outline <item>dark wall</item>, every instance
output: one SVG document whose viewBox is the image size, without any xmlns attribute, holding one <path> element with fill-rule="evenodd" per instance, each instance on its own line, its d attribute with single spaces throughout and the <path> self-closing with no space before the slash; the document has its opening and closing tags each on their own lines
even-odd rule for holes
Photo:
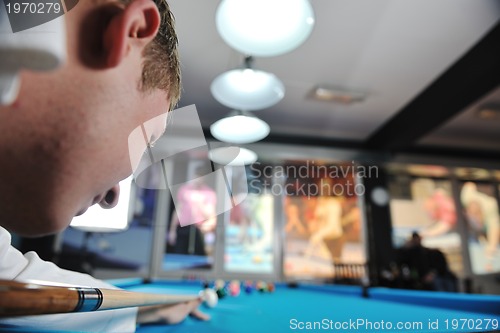
<svg viewBox="0 0 500 333">
<path fill-rule="evenodd" d="M 365 187 L 365 202 L 368 245 L 368 262 L 370 281 L 372 285 L 379 285 L 380 281 L 381 271 L 384 269 L 388 270 L 391 264 L 395 259 L 395 254 L 392 242 L 392 230 L 389 203 L 388 201 L 384 204 L 375 203 L 372 198 L 373 191 L 376 189 L 381 190 L 385 190 L 388 196 L 387 176 L 383 168 L 379 167 L 377 176 L 366 177 L 363 180 Z"/>
</svg>

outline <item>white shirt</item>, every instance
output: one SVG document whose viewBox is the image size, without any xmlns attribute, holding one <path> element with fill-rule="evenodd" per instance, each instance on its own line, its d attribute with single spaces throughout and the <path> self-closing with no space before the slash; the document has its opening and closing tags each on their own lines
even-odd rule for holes
<svg viewBox="0 0 500 333">
<path fill-rule="evenodd" d="M 118 333 L 135 332 L 136 324 L 137 308 L 128 308 L 128 309 L 100 311 L 96 312 L 30 316 L 0 320 L 0 331 L 5 330 L 6 325 L 10 325 L 37 330 L 58 330 L 65 331 Z M 42 261 L 35 252 L 29 252 L 24 255 L 11 246 L 11 236 L 8 231 L 0 226 L 0 279 L 24 281 L 33 280 L 56 282 L 81 286 L 116 289 L 117 288 L 88 275 L 62 269 L 50 262 Z"/>
</svg>

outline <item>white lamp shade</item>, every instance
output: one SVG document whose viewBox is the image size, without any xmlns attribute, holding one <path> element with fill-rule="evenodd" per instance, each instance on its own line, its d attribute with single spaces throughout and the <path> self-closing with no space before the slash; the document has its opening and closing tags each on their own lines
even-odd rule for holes
<svg viewBox="0 0 500 333">
<path fill-rule="evenodd" d="M 230 108 L 250 111 L 264 109 L 272 106 L 279 102 L 285 95 L 285 88 L 282 82 L 273 74 L 263 71 L 248 68 L 244 69 L 237 69 L 226 72 L 215 78 L 211 85 L 211 92 L 215 99 L 222 104 Z"/>
<path fill-rule="evenodd" d="M 209 158 L 214 162 L 223 165 L 235 166 L 248 165 L 254 163 L 257 159 L 257 154 L 251 150 L 244 148 L 236 147 L 232 146 L 230 147 L 222 147 L 213 149 L 209 151 Z"/>
<path fill-rule="evenodd" d="M 115 232 L 124 230 L 128 228 L 128 224 L 130 217 L 129 211 L 132 186 L 131 188 L 132 176 L 120 182 L 120 195 L 118 203 L 113 209 L 104 209 L 97 204 L 89 208 L 85 213 L 80 216 L 74 217 L 70 225 L 72 227 L 89 232 Z"/>
<path fill-rule="evenodd" d="M 210 126 L 211 134 L 217 139 L 224 142 L 239 144 L 251 143 L 264 139 L 270 132 L 270 127 L 266 122 L 256 117 L 244 115 L 233 115 L 235 116 L 230 116 L 220 119 Z"/>
<path fill-rule="evenodd" d="M 311 5 L 308 0 L 223 0 L 218 7 L 216 15 L 216 23 L 219 33 L 226 43 L 235 49 L 247 55 L 258 56 L 277 56 L 288 52 L 296 48 L 308 38 L 314 26 L 314 13 Z"/>
</svg>

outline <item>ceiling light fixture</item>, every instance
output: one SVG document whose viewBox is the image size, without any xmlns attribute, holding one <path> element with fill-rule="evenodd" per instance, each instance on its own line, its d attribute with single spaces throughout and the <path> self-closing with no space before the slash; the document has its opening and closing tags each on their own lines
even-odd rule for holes
<svg viewBox="0 0 500 333">
<path fill-rule="evenodd" d="M 476 115 L 478 118 L 486 120 L 500 119 L 500 104 L 499 104 L 489 103 L 491 104 L 486 104 L 482 106 L 477 110 Z"/>
<path fill-rule="evenodd" d="M 324 85 L 318 85 L 310 92 L 309 97 L 315 100 L 321 101 L 341 103 L 342 104 L 349 104 L 362 101 L 366 98 L 365 94 L 358 92 L 354 92 L 336 88 Z"/>
<path fill-rule="evenodd" d="M 209 151 L 209 158 L 214 162 L 223 165 L 235 166 L 248 165 L 253 163 L 257 161 L 257 154 L 253 151 L 249 149 L 233 146 L 228 147 L 221 147 L 213 149 Z"/>
<path fill-rule="evenodd" d="M 233 109 L 253 111 L 268 108 L 278 103 L 285 96 L 285 89 L 284 85 L 274 74 L 252 68 L 253 57 L 246 57 L 245 60 L 244 68 L 231 70 L 222 74 L 215 78 L 211 85 L 211 90 L 212 94 L 217 101 L 226 106 Z"/>
<path fill-rule="evenodd" d="M 288 52 L 296 48 L 306 40 L 312 31 L 315 19 L 312 7 L 308 0 L 223 0 L 217 9 L 216 20 L 217 29 L 225 42 L 235 49 L 245 54 L 256 56 L 277 56 Z"/>
<path fill-rule="evenodd" d="M 256 117 L 248 112 L 238 111 L 233 111 L 228 116 L 217 121 L 210 126 L 211 134 L 218 140 L 229 143 L 238 144 L 243 144 L 255 142 L 264 139 L 270 132 L 270 127 L 266 122 Z"/>
</svg>

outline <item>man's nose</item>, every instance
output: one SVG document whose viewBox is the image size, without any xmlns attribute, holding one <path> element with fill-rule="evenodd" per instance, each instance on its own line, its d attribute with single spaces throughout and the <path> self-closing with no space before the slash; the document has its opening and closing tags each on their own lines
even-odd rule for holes
<svg viewBox="0 0 500 333">
<path fill-rule="evenodd" d="M 120 190 L 120 186 L 117 184 L 108 190 L 101 201 L 99 203 L 100 206 L 105 209 L 109 209 L 114 207 L 117 205 L 119 198 Z"/>
</svg>

